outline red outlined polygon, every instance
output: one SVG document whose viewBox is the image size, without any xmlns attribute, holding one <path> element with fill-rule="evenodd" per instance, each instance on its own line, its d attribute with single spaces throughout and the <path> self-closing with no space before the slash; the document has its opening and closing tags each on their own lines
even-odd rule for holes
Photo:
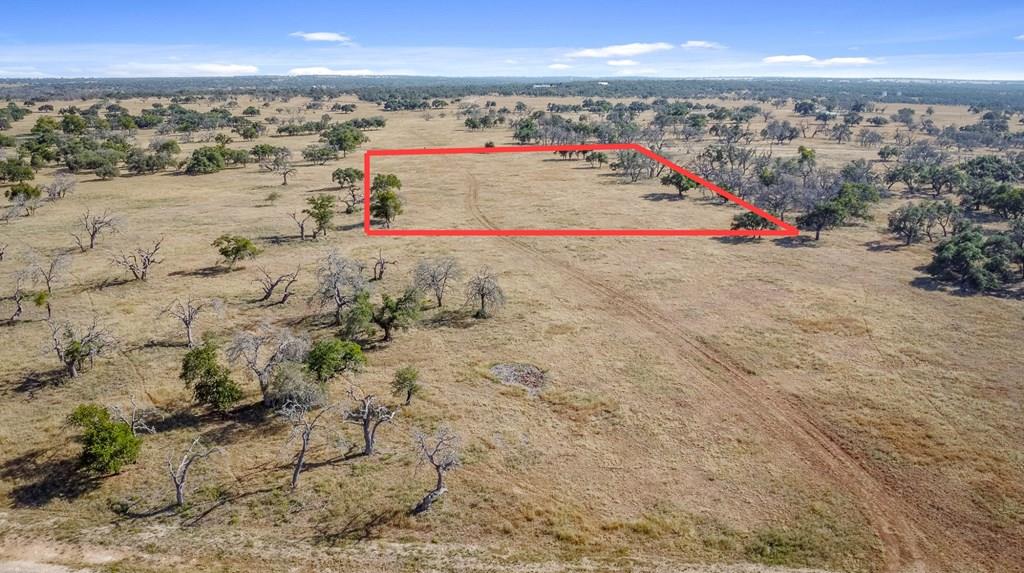
<svg viewBox="0 0 1024 573">
<path fill-rule="evenodd" d="M 365 151 L 364 158 L 364 233 L 370 236 L 720 236 L 743 237 L 794 236 L 800 233 L 795 227 L 736 196 L 640 145 L 628 143 L 606 144 L 523 146 L 461 148 L 379 149 Z M 372 228 L 370 217 L 371 157 L 382 156 L 436 155 L 549 152 L 566 151 L 614 151 L 633 150 L 653 159 L 734 203 L 764 218 L 778 227 L 777 229 L 754 230 L 748 229 L 510 229 L 408 229 Z"/>
</svg>

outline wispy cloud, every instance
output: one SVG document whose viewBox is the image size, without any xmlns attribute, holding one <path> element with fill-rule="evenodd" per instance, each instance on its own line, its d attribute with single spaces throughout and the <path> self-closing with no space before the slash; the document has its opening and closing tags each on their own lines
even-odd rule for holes
<svg viewBox="0 0 1024 573">
<path fill-rule="evenodd" d="M 314 66 L 312 67 L 301 67 L 293 68 L 288 71 L 288 75 L 303 76 L 315 76 L 319 75 L 328 76 L 351 76 L 378 75 L 369 69 L 334 69 L 322 66 Z"/>
<path fill-rule="evenodd" d="M 612 66 L 635 66 L 640 64 L 634 60 L 626 59 L 622 59 L 620 60 L 611 60 L 607 61 L 607 65 Z"/>
<path fill-rule="evenodd" d="M 174 76 L 228 76 L 253 75 L 259 73 L 259 68 L 253 65 L 214 63 L 185 63 L 181 62 L 167 63 L 146 63 L 131 62 L 110 65 L 107 70 L 110 75 L 117 76 L 142 77 L 149 76 L 163 77 Z"/>
<path fill-rule="evenodd" d="M 661 42 L 656 43 L 635 43 L 607 46 L 599 48 L 593 48 L 578 50 L 570 53 L 565 56 L 572 58 L 601 58 L 624 57 L 631 57 L 659 51 L 672 50 L 672 44 Z"/>
<path fill-rule="evenodd" d="M 288 35 L 301 38 L 307 41 L 320 42 L 335 42 L 346 43 L 351 42 L 351 38 L 342 34 L 331 32 L 295 32 Z"/>
<path fill-rule="evenodd" d="M 1024 41 L 1024 34 L 1023 34 L 1016 36 L 1015 39 L 1020 41 Z"/>
<path fill-rule="evenodd" d="M 718 43 L 709 41 L 699 40 L 689 40 L 679 46 L 682 48 L 690 50 L 701 49 L 721 49 L 725 47 Z"/>
<path fill-rule="evenodd" d="M 553 63 L 548 66 L 549 69 L 556 70 L 563 70 L 570 69 L 572 66 L 562 63 Z"/>
<path fill-rule="evenodd" d="M 771 56 L 763 58 L 762 62 L 768 64 L 807 64 L 817 66 L 856 66 L 871 65 L 879 63 L 878 60 L 866 57 L 836 57 L 824 59 L 819 59 L 810 55 L 800 54 L 798 55 L 781 55 Z"/>
</svg>

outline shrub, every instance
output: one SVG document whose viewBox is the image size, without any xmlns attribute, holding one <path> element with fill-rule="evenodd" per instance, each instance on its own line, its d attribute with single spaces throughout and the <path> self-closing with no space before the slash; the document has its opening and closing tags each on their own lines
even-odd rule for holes
<svg viewBox="0 0 1024 573">
<path fill-rule="evenodd" d="M 101 406 L 90 404 L 84 404 L 77 407 L 68 418 L 69 423 L 83 429 L 83 435 L 79 438 L 83 445 L 81 460 L 82 465 L 90 470 L 100 473 L 118 473 L 124 465 L 134 463 L 137 458 L 142 440 L 133 434 L 130 426 L 126 423 L 113 420 L 107 410 Z"/>
<path fill-rule="evenodd" d="M 308 369 L 316 378 L 318 382 L 325 383 L 335 376 L 344 372 L 357 370 L 366 363 L 361 347 L 355 342 L 332 339 L 322 339 L 313 345 L 306 360 L 306 365 Z"/>
<path fill-rule="evenodd" d="M 217 355 L 218 345 L 208 340 L 201 345 L 189 351 L 183 359 L 180 378 L 185 381 L 187 387 L 192 389 L 195 401 L 209 406 L 216 411 L 223 411 L 242 397 L 242 392 L 238 385 L 231 379 L 229 369 L 218 362 Z"/>
</svg>

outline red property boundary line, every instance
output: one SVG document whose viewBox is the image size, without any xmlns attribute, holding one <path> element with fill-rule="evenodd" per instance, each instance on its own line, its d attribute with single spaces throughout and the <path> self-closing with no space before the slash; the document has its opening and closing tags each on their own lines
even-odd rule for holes
<svg viewBox="0 0 1024 573">
<path fill-rule="evenodd" d="M 399 149 L 384 149 L 366 150 L 364 157 L 364 233 L 369 236 L 726 236 L 743 237 L 794 236 L 800 233 L 795 227 L 736 196 L 640 145 L 629 143 L 607 144 L 446 148 Z M 734 229 L 402 229 L 372 228 L 370 221 L 371 158 L 381 156 L 452 155 L 464 154 L 517 153 L 570 151 L 614 151 L 631 150 L 640 153 L 752 212 L 764 218 L 780 228 L 762 230 Z"/>
</svg>

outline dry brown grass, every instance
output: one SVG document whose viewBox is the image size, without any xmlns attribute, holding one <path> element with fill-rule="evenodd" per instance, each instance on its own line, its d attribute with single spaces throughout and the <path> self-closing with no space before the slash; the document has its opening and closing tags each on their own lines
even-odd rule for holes
<svg viewBox="0 0 1024 573">
<path fill-rule="evenodd" d="M 0 268 L 4 295 L 31 249 L 46 254 L 74 246 L 67 231 L 84 208 L 109 208 L 122 218 L 122 231 L 88 253 L 74 255 L 72 271 L 55 292 L 55 315 L 80 321 L 96 318 L 118 335 L 119 350 L 75 381 L 49 383 L 55 361 L 44 352 L 48 331 L 37 310 L 15 325 L 0 326 L 0 390 L 5 398 L 0 432 L 0 494 L 6 501 L 0 533 L 8 550 L 32 539 L 117 549 L 125 570 L 315 569 L 366 566 L 382 570 L 656 570 L 691 562 L 769 561 L 854 571 L 879 570 L 885 562 L 876 518 L 898 515 L 913 524 L 930 570 L 1021 570 L 1024 515 L 1020 331 L 1021 301 L 953 295 L 919 281 L 929 245 L 897 248 L 876 223 L 833 231 L 816 244 L 767 240 L 742 243 L 690 238 L 541 239 L 365 237 L 358 216 L 340 216 L 339 229 L 323 242 L 273 241 L 296 233 L 287 215 L 326 186 L 337 166 L 362 166 L 360 153 L 322 167 L 303 165 L 289 186 L 253 166 L 195 178 L 171 174 L 80 182 L 77 194 L 0 228 L 0 241 L 13 244 Z M 385 394 L 393 370 L 408 363 L 421 369 L 427 392 L 381 433 L 382 454 L 372 459 L 338 460 L 341 452 L 321 443 L 297 493 L 289 494 L 285 425 L 259 416 L 255 384 L 247 382 L 245 406 L 223 417 L 193 408 L 177 374 L 183 333 L 158 311 L 179 296 L 223 297 L 226 315 L 200 319 L 199 331 L 221 338 L 268 320 L 320 337 L 334 335 L 305 303 L 316 262 L 332 247 L 369 263 L 379 250 L 400 261 L 376 291 L 397 292 L 420 256 L 453 255 L 469 270 L 485 265 L 499 271 L 510 304 L 493 319 L 479 322 L 457 307 L 427 311 L 421 323 L 372 351 L 358 385 Z M 477 174 L 480 212 L 501 226 L 610 224 L 731 217 L 730 207 L 642 199 L 644 194 L 670 192 L 655 182 L 627 187 L 580 163 L 525 156 L 510 162 L 485 161 L 487 177 Z M 61 477 L 77 452 L 62 418 L 79 402 L 123 403 L 133 396 L 166 412 L 161 433 L 147 437 L 139 462 L 119 475 L 84 485 Z M 439 161 L 380 163 L 403 177 L 410 206 L 398 225 L 480 225 L 466 202 L 471 177 L 485 160 Z M 414 520 L 402 514 L 430 486 L 430 474 L 414 462 L 409 431 L 448 422 L 466 439 L 465 466 L 451 475 L 450 492 L 431 514 Z M 446 117 L 391 112 L 385 129 L 371 133 L 370 147 L 480 146 L 487 140 L 510 144 L 508 130 L 466 132 L 450 109 Z M 197 473 L 189 509 L 179 514 L 158 513 L 172 498 L 162 459 L 199 433 L 226 450 L 220 462 Z M 147 283 L 120 283 L 110 253 L 164 236 L 165 261 Z M 284 308 L 253 305 L 256 264 L 284 272 L 303 265 L 297 296 Z M 266 248 L 263 256 L 230 273 L 209 272 L 218 257 L 209 242 L 222 233 L 246 234 Z M 487 368 L 498 362 L 529 362 L 546 370 L 550 385 L 536 397 L 488 379 Z M 871 487 L 823 462 L 794 427 L 837 443 Z M 775 149 L 786 154 L 807 143 L 831 166 L 875 151 L 816 139 Z M 936 123 L 968 122 L 966 110 L 936 106 Z M 771 399 L 754 408 L 737 375 Z M 315 137 L 263 138 L 298 151 Z M 668 157 L 681 162 L 702 143 L 673 146 Z M 698 347 L 739 369 L 723 373 Z M 777 410 L 798 419 L 782 425 L 764 412 Z M 262 200 L 272 190 L 285 196 L 271 207 Z M 338 380 L 331 391 L 341 400 L 347 382 Z M 356 117 L 378 113 L 362 102 Z M 299 99 L 272 107 L 300 108 Z M 36 115 L 14 128 L 26 132 Z"/>
</svg>

